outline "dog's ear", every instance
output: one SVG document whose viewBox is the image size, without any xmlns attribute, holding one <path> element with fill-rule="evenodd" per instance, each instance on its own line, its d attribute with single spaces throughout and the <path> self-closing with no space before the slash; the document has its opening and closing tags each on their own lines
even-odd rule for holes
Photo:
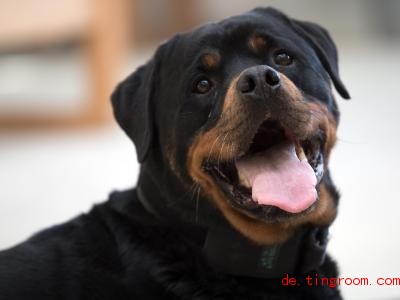
<svg viewBox="0 0 400 300">
<path fill-rule="evenodd" d="M 314 23 L 310 22 L 301 21 L 290 19 L 291 23 L 294 30 L 308 42 L 312 47 L 316 53 L 323 66 L 329 75 L 336 89 L 341 96 L 345 99 L 350 99 L 350 96 L 345 86 L 341 80 L 339 76 L 338 67 L 338 59 L 337 50 L 335 45 L 328 32 L 322 27 Z"/>
<path fill-rule="evenodd" d="M 257 8 L 255 11 L 274 16 L 279 18 L 287 24 L 309 44 L 311 45 L 325 69 L 329 75 L 338 93 L 345 99 L 350 99 L 350 96 L 345 86 L 339 77 L 338 66 L 338 59 L 337 50 L 335 45 L 328 32 L 323 27 L 311 22 L 300 21 L 290 18 L 280 11 L 271 7 L 267 7 L 265 8 Z"/>
<path fill-rule="evenodd" d="M 115 118 L 120 126 L 132 140 L 136 146 L 137 154 L 137 158 L 140 163 L 145 160 L 152 143 L 154 128 L 153 96 L 155 88 L 156 72 L 157 67 L 156 58 L 152 58 L 147 64 L 140 67 L 132 74 L 117 86 L 111 97 L 113 108 Z"/>
</svg>

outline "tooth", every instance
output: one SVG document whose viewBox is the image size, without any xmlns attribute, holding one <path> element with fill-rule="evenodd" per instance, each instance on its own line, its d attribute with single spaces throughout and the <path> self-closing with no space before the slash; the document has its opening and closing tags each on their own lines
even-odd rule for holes
<svg viewBox="0 0 400 300">
<path fill-rule="evenodd" d="M 296 151 L 297 156 L 300 161 L 306 160 L 307 162 L 307 158 L 304 152 L 303 146 L 302 148 L 300 145 L 296 145 L 295 149 Z"/>
<path fill-rule="evenodd" d="M 245 187 L 250 188 L 251 188 L 251 185 L 249 181 L 245 175 L 243 175 L 239 170 L 238 175 L 240 184 Z"/>
</svg>

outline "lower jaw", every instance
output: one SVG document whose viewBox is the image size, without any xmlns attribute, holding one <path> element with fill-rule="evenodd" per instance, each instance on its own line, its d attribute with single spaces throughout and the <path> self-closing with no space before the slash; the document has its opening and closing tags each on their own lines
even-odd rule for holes
<svg viewBox="0 0 400 300">
<path fill-rule="evenodd" d="M 234 208 L 245 214 L 250 217 L 263 222 L 267 224 L 276 224 L 289 222 L 293 222 L 306 216 L 310 213 L 315 210 L 316 206 L 317 206 L 318 200 L 312 205 L 308 208 L 300 213 L 293 213 L 287 212 L 277 207 L 273 206 L 259 206 L 253 209 L 244 208 L 239 205 L 233 200 L 228 200 Z"/>
<path fill-rule="evenodd" d="M 280 216 L 276 218 L 264 215 L 265 214 L 259 215 L 255 214 L 247 209 L 244 209 L 235 207 L 234 200 L 227 198 L 220 188 L 219 191 L 210 194 L 217 195 L 214 199 L 215 203 L 221 212 L 224 219 L 235 229 L 244 236 L 256 244 L 269 246 L 279 244 L 285 242 L 292 234 L 300 226 L 304 223 L 301 218 L 295 217 L 294 216 L 286 217 Z"/>
<path fill-rule="evenodd" d="M 248 217 L 267 224 L 294 223 L 300 219 L 303 219 L 317 208 L 319 202 L 319 191 L 323 176 L 321 175 L 318 179 L 316 187 L 318 197 L 313 204 L 306 209 L 298 213 L 291 213 L 272 205 L 262 205 L 253 200 L 251 196 L 251 188 L 229 182 L 225 176 L 221 176 L 221 173 L 211 168 L 207 172 L 216 186 L 217 188 L 224 197 L 224 201 L 228 203 L 232 208 Z M 236 181 L 239 179 L 237 178 L 232 181 Z"/>
<path fill-rule="evenodd" d="M 252 199 L 250 195 L 244 195 L 249 192 L 247 191 L 243 193 L 239 191 L 240 187 L 236 188 L 229 184 L 218 178 L 214 178 L 214 180 L 218 181 L 221 192 L 224 196 L 226 202 L 236 210 L 249 217 L 267 224 L 280 224 L 290 222 L 294 222 L 299 219 L 303 218 L 314 211 L 318 205 L 319 199 L 318 199 L 309 207 L 305 210 L 299 213 L 291 213 L 281 209 L 278 207 L 270 205 L 260 205 Z M 319 183 L 316 188 L 319 190 Z"/>
</svg>

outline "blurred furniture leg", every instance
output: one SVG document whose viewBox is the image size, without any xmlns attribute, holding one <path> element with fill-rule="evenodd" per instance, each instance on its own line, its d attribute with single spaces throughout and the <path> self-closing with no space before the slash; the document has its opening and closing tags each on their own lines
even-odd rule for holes
<svg viewBox="0 0 400 300">
<path fill-rule="evenodd" d="M 75 45 L 82 51 L 88 74 L 88 99 L 84 99 L 84 110 L 79 111 L 75 114 L 63 116 L 59 114 L 35 115 L 24 114 L 20 116 L 14 115 L 0 114 L 0 126 L 4 127 L 37 126 L 77 126 L 104 123 L 111 118 L 111 110 L 109 102 L 109 97 L 113 88 L 118 81 L 122 65 L 127 57 L 128 32 L 131 26 L 130 17 L 133 8 L 134 0 L 64 0 L 60 1 L 46 0 L 3 0 L 0 4 L 0 35 L 0 49 L 19 49 L 44 48 L 48 45 L 55 45 L 73 40 Z"/>
<path fill-rule="evenodd" d="M 125 58 L 127 54 L 128 40 L 129 17 L 128 12 L 130 8 L 127 4 L 127 0 L 100 0 L 102 1 L 92 0 L 94 13 L 85 47 L 91 82 L 91 91 L 88 115 L 87 122 L 101 122 L 110 118 L 111 114 L 111 108 L 109 98 L 112 91 L 116 84 Z"/>
</svg>

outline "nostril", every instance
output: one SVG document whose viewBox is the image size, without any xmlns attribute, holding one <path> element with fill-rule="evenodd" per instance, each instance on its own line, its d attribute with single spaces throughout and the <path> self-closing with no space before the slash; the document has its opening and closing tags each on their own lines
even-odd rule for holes
<svg viewBox="0 0 400 300">
<path fill-rule="evenodd" d="M 267 69 L 265 76 L 265 81 L 266 79 L 267 84 L 273 87 L 279 85 L 280 83 L 280 78 L 277 72 L 271 69 Z"/>
<path fill-rule="evenodd" d="M 238 83 L 240 92 L 244 93 L 248 93 L 253 91 L 255 88 L 256 84 L 254 80 L 251 76 L 243 76 Z"/>
</svg>

